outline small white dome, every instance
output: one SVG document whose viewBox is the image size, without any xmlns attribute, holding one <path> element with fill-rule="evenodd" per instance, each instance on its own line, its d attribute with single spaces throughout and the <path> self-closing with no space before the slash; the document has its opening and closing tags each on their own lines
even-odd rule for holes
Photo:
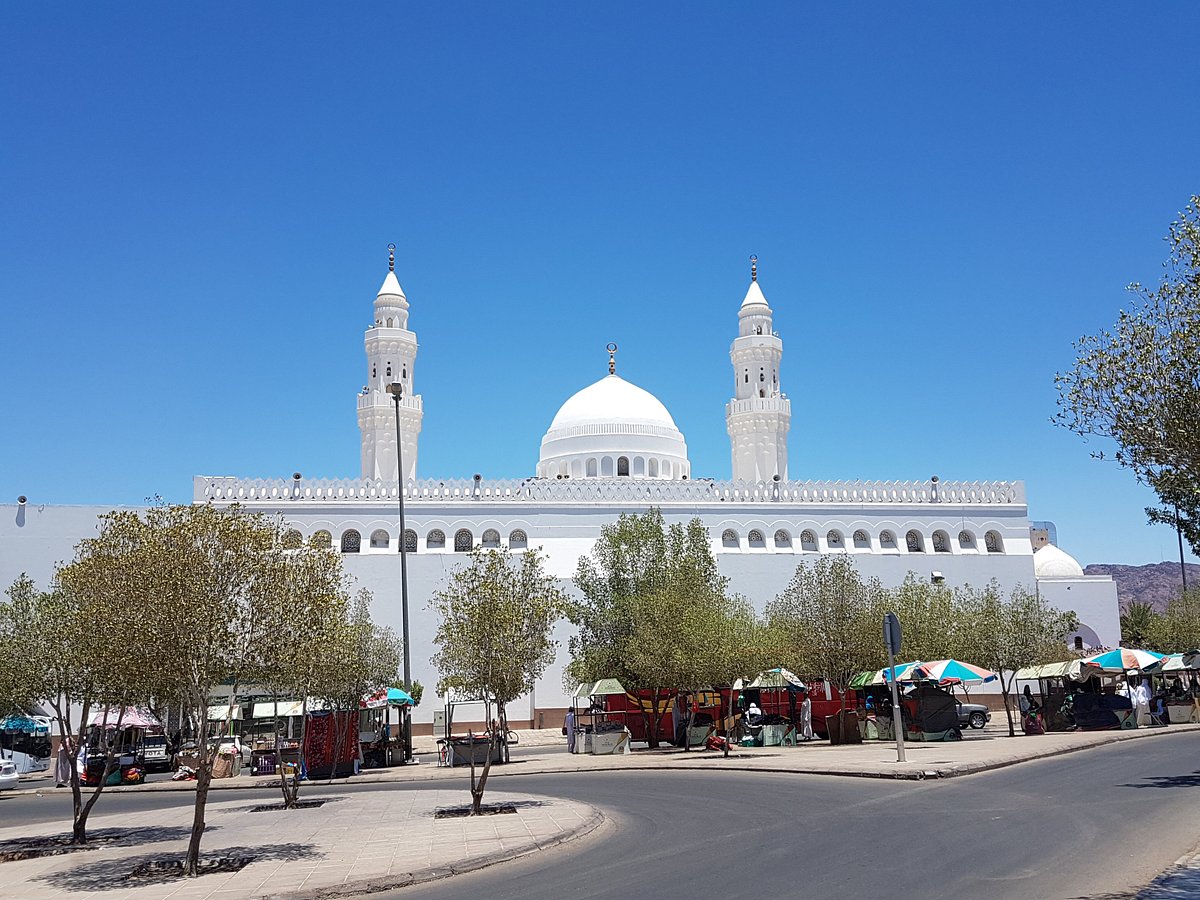
<svg viewBox="0 0 1200 900">
<path fill-rule="evenodd" d="M 621 477 L 672 479 L 689 477 L 690 471 L 685 440 L 665 406 L 652 394 L 614 374 L 610 374 L 573 395 L 559 409 L 542 441 L 537 473 L 539 477 L 554 478 Z"/>
<path fill-rule="evenodd" d="M 1048 543 L 1036 551 L 1034 555 L 1034 561 L 1035 577 L 1069 577 L 1082 576 L 1084 572 L 1080 564 L 1071 556 L 1054 545 Z"/>
<path fill-rule="evenodd" d="M 559 429 L 578 425 L 618 421 L 660 426 L 676 430 L 676 425 L 664 405 L 649 392 L 612 374 L 577 392 L 564 403 L 552 421 L 549 431 L 553 432 Z"/>
</svg>

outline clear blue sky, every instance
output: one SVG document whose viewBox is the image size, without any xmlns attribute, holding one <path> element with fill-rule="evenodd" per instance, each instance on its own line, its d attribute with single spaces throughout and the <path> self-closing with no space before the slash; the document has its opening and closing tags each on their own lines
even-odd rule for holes
<svg viewBox="0 0 1200 900">
<path fill-rule="evenodd" d="M 1168 223 L 1200 185 L 1196 3 L 985 6 L 952 2 L 896 5 L 706 4 L 7 4 L 0 12 L 0 499 L 55 503 L 138 503 L 151 494 L 186 502 L 193 474 L 356 476 L 360 465 L 354 396 L 366 378 L 362 339 L 392 240 L 421 348 L 415 374 L 426 408 L 419 475 L 443 477 L 532 475 L 541 436 L 562 400 L 605 373 L 604 343 L 618 341 L 621 374 L 660 396 L 687 437 L 695 476 L 729 477 L 723 406 L 733 387 L 727 353 L 753 252 L 785 346 L 782 381 L 793 402 L 790 473 L 797 478 L 1025 479 L 1033 518 L 1056 521 L 1062 546 L 1085 562 L 1143 562 L 1175 556 L 1174 532 L 1143 523 L 1148 494 L 1079 439 L 1052 426 L 1055 371 L 1071 366 L 1073 339 L 1113 322 L 1128 282 L 1158 277 Z"/>
</svg>

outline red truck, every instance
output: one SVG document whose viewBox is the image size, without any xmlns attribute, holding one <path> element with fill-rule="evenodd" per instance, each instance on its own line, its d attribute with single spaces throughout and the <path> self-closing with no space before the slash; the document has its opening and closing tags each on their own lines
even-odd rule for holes
<svg viewBox="0 0 1200 900">
<path fill-rule="evenodd" d="M 633 693 L 608 695 L 603 698 L 603 710 L 609 719 L 624 722 L 634 742 L 647 742 L 647 719 L 656 724 L 659 743 L 675 744 L 673 709 L 679 690 L 663 689 L 656 692 L 647 689 Z M 734 692 L 730 687 L 711 691 L 704 691 L 694 695 L 696 723 L 720 723 L 731 708 L 736 713 L 754 703 L 767 715 L 775 715 L 798 722 L 802 694 L 791 691 L 792 705 L 787 690 L 746 688 Z M 841 695 L 836 686 L 823 680 L 807 681 L 812 708 L 813 729 L 821 738 L 828 738 L 824 717 L 837 713 L 842 707 Z M 850 690 L 846 695 L 845 708 L 854 709 L 858 704 L 857 695 Z M 744 699 L 744 707 L 738 704 L 739 698 Z"/>
</svg>

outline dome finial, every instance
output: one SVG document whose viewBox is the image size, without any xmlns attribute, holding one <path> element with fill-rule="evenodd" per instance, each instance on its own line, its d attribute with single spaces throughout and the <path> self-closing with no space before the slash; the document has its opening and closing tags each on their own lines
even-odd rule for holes
<svg viewBox="0 0 1200 900">
<path fill-rule="evenodd" d="M 609 375 L 615 375 L 615 354 L 618 349 L 617 343 L 611 342 L 607 344 L 606 348 L 609 354 Z"/>
<path fill-rule="evenodd" d="M 395 243 L 388 243 L 389 272 L 394 272 L 395 251 L 396 247 Z"/>
<path fill-rule="evenodd" d="M 757 281 L 757 266 L 758 256 L 753 254 L 750 256 L 751 266 L 751 274 L 752 282 Z"/>
</svg>

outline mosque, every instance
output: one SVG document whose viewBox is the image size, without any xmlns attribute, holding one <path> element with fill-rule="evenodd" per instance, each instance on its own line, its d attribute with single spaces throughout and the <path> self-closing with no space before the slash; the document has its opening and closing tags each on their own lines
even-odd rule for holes
<svg viewBox="0 0 1200 900">
<path fill-rule="evenodd" d="M 356 397 L 361 443 L 361 474 L 345 480 L 277 479 L 195 476 L 193 502 L 240 506 L 282 516 L 303 538 L 342 552 L 348 573 L 373 593 L 376 619 L 400 629 L 400 545 L 403 539 L 408 572 L 413 677 L 430 688 L 414 717 L 416 731 L 431 728 L 436 673 L 429 662 L 437 622 L 425 603 L 467 551 L 479 546 L 513 553 L 539 546 L 547 556 L 549 570 L 569 591 L 578 558 L 590 551 L 602 528 L 623 513 L 659 508 L 669 522 L 699 518 L 710 534 L 715 558 L 734 589 L 761 608 L 786 586 L 799 563 L 818 554 L 853 553 L 859 571 L 894 586 L 911 573 L 934 582 L 1033 586 L 1055 606 L 1076 611 L 1082 626 L 1067 640 L 1079 649 L 1119 644 L 1120 627 L 1115 586 L 1109 576 L 1087 576 L 1072 557 L 1053 545 L 1053 529 L 1031 524 L 1023 481 L 800 481 L 789 477 L 787 441 L 792 409 L 782 381 L 783 340 L 775 331 L 753 257 L 749 286 L 738 309 L 730 353 L 734 390 L 724 409 L 731 454 L 731 480 L 693 478 L 685 437 L 656 396 L 616 374 L 616 345 L 609 344 L 608 373 L 568 398 L 549 422 L 532 477 L 510 480 L 417 478 L 423 401 L 416 389 L 417 337 L 409 325 L 410 304 L 394 272 L 394 255 L 389 253 L 389 269 L 374 300 L 373 324 L 365 332 L 366 384 Z M 23 499 L 4 508 L 0 531 L 0 578 L 7 585 L 24 570 L 42 584 L 110 507 L 50 506 Z M 562 623 L 560 657 L 528 696 L 510 705 L 510 722 L 556 727 L 568 702 L 561 678 L 570 624 Z M 406 530 L 400 535 L 397 507 L 403 490 Z"/>
</svg>

